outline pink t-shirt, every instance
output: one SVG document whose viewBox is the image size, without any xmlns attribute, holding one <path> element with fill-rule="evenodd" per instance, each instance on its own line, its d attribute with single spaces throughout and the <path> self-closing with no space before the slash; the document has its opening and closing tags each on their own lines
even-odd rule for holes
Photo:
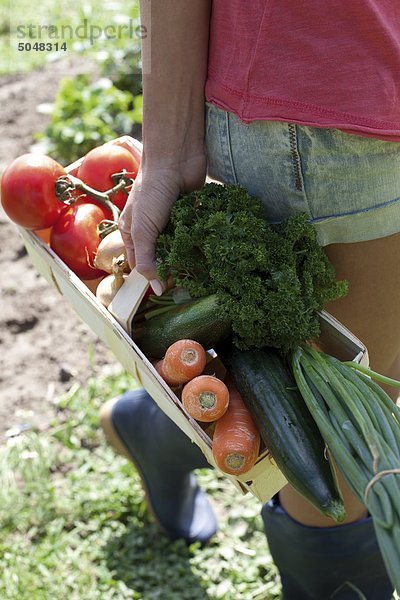
<svg viewBox="0 0 400 600">
<path fill-rule="evenodd" d="M 287 121 L 299 124 L 342 129 L 352 133 L 394 141 L 400 141 L 400 0 L 242 0 L 213 0 L 206 99 L 218 106 L 235 113 L 246 123 L 256 119 Z"/>
</svg>

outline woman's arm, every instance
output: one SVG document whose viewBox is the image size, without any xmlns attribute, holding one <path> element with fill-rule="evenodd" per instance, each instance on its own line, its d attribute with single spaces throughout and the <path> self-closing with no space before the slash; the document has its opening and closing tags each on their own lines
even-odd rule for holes
<svg viewBox="0 0 400 600">
<path fill-rule="evenodd" d="M 120 226 L 131 265 L 135 259 L 138 270 L 151 281 L 155 279 L 154 245 L 156 238 L 167 222 L 172 204 L 181 192 L 187 192 L 202 186 L 206 176 L 206 159 L 204 145 L 204 90 L 207 68 L 209 25 L 211 0 L 141 0 L 141 23 L 148 30 L 142 44 L 143 82 L 143 158 L 139 175 L 120 220 Z"/>
</svg>

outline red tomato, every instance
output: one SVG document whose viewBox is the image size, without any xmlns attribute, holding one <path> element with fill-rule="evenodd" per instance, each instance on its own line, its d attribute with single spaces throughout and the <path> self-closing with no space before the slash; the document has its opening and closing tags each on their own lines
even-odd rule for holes
<svg viewBox="0 0 400 600">
<path fill-rule="evenodd" d="M 6 213 L 12 221 L 25 228 L 36 230 L 44 229 L 52 226 L 64 208 L 63 204 L 58 200 L 55 194 L 55 183 L 58 178 L 66 174 L 62 166 L 51 158 L 45 155 L 25 154 L 16 159 L 6 167 L 1 180 L 1 202 Z"/>
<path fill-rule="evenodd" d="M 77 172 L 77 177 L 90 186 L 99 191 L 103 192 L 108 190 L 115 185 L 111 177 L 112 174 L 120 173 L 124 168 L 127 172 L 128 176 L 135 180 L 139 166 L 138 162 L 129 150 L 117 145 L 108 144 L 93 149 L 85 156 L 82 163 Z M 121 190 L 111 199 L 121 211 L 125 205 L 127 198 L 127 194 Z"/>
<path fill-rule="evenodd" d="M 50 246 L 59 257 L 82 279 L 88 280 L 98 278 L 107 274 L 102 271 L 93 267 L 94 257 L 100 242 L 97 227 L 102 220 L 111 218 L 110 211 L 92 203 L 76 203 L 68 208 L 58 219 L 52 229 L 50 240 Z"/>
</svg>

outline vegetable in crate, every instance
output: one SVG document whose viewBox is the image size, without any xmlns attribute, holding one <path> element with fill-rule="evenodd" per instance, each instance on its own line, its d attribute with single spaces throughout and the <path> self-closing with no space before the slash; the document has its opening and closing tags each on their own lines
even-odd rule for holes
<svg viewBox="0 0 400 600">
<path fill-rule="evenodd" d="M 102 270 L 94 268 L 93 263 L 100 241 L 98 226 L 103 220 L 112 218 L 111 212 L 103 206 L 80 200 L 65 209 L 53 226 L 50 238 L 50 245 L 53 250 L 65 263 L 74 272 L 82 279 L 95 279 L 105 274 Z"/>
<path fill-rule="evenodd" d="M 372 517 L 379 545 L 388 574 L 396 590 L 400 592 L 400 410 L 378 385 L 358 370 L 378 378 L 385 383 L 400 384 L 353 363 L 344 363 L 305 346 L 296 350 L 292 356 L 292 367 L 295 378 L 305 403 L 312 414 L 351 490 L 368 509 Z"/>
<path fill-rule="evenodd" d="M 212 422 L 222 417 L 225 413 L 228 407 L 229 401 L 229 392 L 227 386 L 219 379 L 210 375 L 201 375 L 189 381 L 184 387 L 182 393 L 182 402 L 187 413 L 193 418 L 202 422 Z"/>
<path fill-rule="evenodd" d="M 47 228 L 53 225 L 64 208 L 63 204 L 59 201 L 55 193 L 55 184 L 58 178 L 66 174 L 64 168 L 49 156 L 33 154 L 25 154 L 18 157 L 7 166 L 1 178 L 1 203 L 8 217 L 17 224 L 27 229 L 38 230 Z"/>
<path fill-rule="evenodd" d="M 218 349 L 218 354 L 228 368 L 236 386 L 247 405 L 259 430 L 261 437 L 279 468 L 292 486 L 322 513 L 338 522 L 344 521 L 345 511 L 341 494 L 338 487 L 335 473 L 331 464 L 325 454 L 325 443 L 290 374 L 282 357 L 273 349 L 254 349 L 246 351 L 240 351 L 228 345 Z"/>
<path fill-rule="evenodd" d="M 173 206 L 167 227 L 158 239 L 156 249 L 159 276 L 165 280 L 172 274 L 177 285 L 186 288 L 194 299 L 216 294 L 220 318 L 231 324 L 234 335 L 234 343 L 241 348 L 272 346 L 286 351 L 319 334 L 318 311 L 329 301 L 344 295 L 347 290 L 346 282 L 336 282 L 333 267 L 318 244 L 315 231 L 305 214 L 294 215 L 279 225 L 268 225 L 265 219 L 261 202 L 250 196 L 241 186 L 208 184 L 204 188 L 179 198 Z M 187 331 L 187 337 L 194 337 Z"/>
<path fill-rule="evenodd" d="M 196 341 L 188 339 L 182 339 L 173 343 L 167 350 L 163 361 L 162 370 L 167 379 L 173 382 L 173 385 L 180 385 L 186 383 L 195 377 L 200 376 L 206 366 L 206 353 L 203 347 Z"/>
<path fill-rule="evenodd" d="M 139 166 L 138 161 L 129 150 L 116 144 L 104 144 L 93 149 L 85 155 L 81 165 L 78 167 L 77 177 L 90 186 L 98 191 L 105 192 L 114 187 L 118 182 L 121 177 L 118 177 L 123 171 L 127 177 L 133 181 L 136 177 Z M 129 189 L 124 189 L 111 194 L 111 199 L 121 211 L 124 207 L 128 196 Z"/>
<path fill-rule="evenodd" d="M 101 280 L 96 289 L 96 296 L 103 306 L 108 308 L 114 298 L 124 283 L 128 275 L 124 273 L 124 267 L 126 263 L 124 256 L 123 255 L 117 259 L 113 259 L 113 272 Z"/>
<path fill-rule="evenodd" d="M 206 365 L 207 357 L 205 350 L 199 343 L 193 340 L 183 339 L 172 344 L 167 350 L 164 359 L 155 361 L 153 365 L 160 376 L 167 384 L 173 387 L 181 386 L 202 373 Z"/>
<path fill-rule="evenodd" d="M 93 263 L 94 267 L 110 274 L 113 272 L 113 263 L 114 259 L 118 259 L 122 254 L 126 260 L 126 251 L 120 231 L 116 229 L 104 237 L 100 242 L 94 257 Z M 124 272 L 129 272 L 129 269 L 127 261 L 124 267 Z"/>
<path fill-rule="evenodd" d="M 172 300 L 172 305 L 165 307 L 166 311 L 153 316 L 148 313 L 140 313 L 135 317 L 132 330 L 132 338 L 146 355 L 153 358 L 162 358 L 170 345 L 181 338 L 190 338 L 201 344 L 207 350 L 230 335 L 231 331 L 231 325 L 229 319 L 221 317 L 216 295 L 211 295 L 182 305 L 175 305 Z"/>
<path fill-rule="evenodd" d="M 260 443 L 260 435 L 250 413 L 239 392 L 235 387 L 229 378 L 227 385 L 229 392 L 229 402 L 227 410 L 223 416 L 216 421 L 214 433 L 212 437 L 212 452 L 217 465 L 223 472 L 235 475 L 246 473 L 253 467 L 259 455 Z"/>
<path fill-rule="evenodd" d="M 177 387 L 179 385 L 173 380 L 169 379 L 167 375 L 164 373 L 163 366 L 163 359 L 160 359 L 153 362 L 153 365 L 158 374 L 169 386 L 173 387 Z"/>
</svg>

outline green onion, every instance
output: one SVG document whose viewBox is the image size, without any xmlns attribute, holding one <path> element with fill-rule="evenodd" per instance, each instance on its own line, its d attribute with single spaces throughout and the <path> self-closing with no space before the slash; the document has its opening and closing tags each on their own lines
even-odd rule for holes
<svg viewBox="0 0 400 600">
<path fill-rule="evenodd" d="M 364 366 L 351 361 L 347 361 L 342 363 L 343 364 L 349 366 L 354 369 L 359 371 L 364 374 L 369 376 L 373 379 L 396 388 L 400 388 L 400 381 L 396 380 L 380 374 Z"/>
<path fill-rule="evenodd" d="M 400 591 L 400 410 L 390 399 L 381 387 L 368 377 L 373 377 L 379 381 L 400 387 L 400 383 L 378 374 L 355 363 L 341 362 L 304 345 L 292 354 L 292 369 L 298 387 L 332 454 L 353 493 L 366 505 L 372 517 L 382 555 L 390 578 L 395 588 Z"/>
</svg>

